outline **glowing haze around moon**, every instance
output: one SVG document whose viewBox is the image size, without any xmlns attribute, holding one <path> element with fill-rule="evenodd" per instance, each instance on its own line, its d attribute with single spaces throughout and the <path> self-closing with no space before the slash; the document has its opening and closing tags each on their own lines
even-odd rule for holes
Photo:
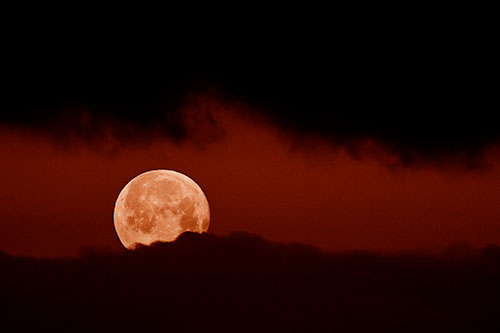
<svg viewBox="0 0 500 333">
<path fill-rule="evenodd" d="M 149 245 L 155 241 L 168 242 L 173 241 L 182 233 L 188 231 L 202 233 L 208 230 L 210 219 L 209 205 L 206 197 L 198 184 L 184 174 L 170 170 L 152 170 L 140 174 L 127 183 L 120 193 L 116 201 L 114 211 L 114 226 L 121 243 L 128 249 L 134 249 L 137 244 Z"/>
</svg>

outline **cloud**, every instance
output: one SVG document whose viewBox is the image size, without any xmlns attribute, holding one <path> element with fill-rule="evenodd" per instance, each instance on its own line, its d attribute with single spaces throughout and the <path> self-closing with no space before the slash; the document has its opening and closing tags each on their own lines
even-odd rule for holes
<svg viewBox="0 0 500 333">
<path fill-rule="evenodd" d="M 92 48 L 66 57 L 56 56 L 59 49 L 54 48 L 44 55 L 26 62 L 13 55 L 11 61 L 14 65 L 3 76 L 5 85 L 0 122 L 9 126 L 27 128 L 64 139 L 68 134 L 85 139 L 100 138 L 111 133 L 121 141 L 146 141 L 161 135 L 176 140 L 188 139 L 196 131 L 187 126 L 182 107 L 193 93 L 215 96 L 226 102 L 243 102 L 251 107 L 240 111 L 258 113 L 271 123 L 300 140 L 308 136 L 325 138 L 334 145 L 355 149 L 359 142 L 370 140 L 381 144 L 386 150 L 397 153 L 404 162 L 433 161 L 451 158 L 472 161 L 481 156 L 484 150 L 500 142 L 500 131 L 494 110 L 499 109 L 496 93 L 487 77 L 489 60 L 486 50 L 478 48 L 475 53 L 461 50 L 459 41 L 455 40 L 443 46 L 431 39 L 426 42 L 414 45 L 388 40 L 377 45 L 363 44 L 335 51 L 320 47 L 293 53 L 288 49 L 270 49 L 264 53 L 259 51 L 210 54 L 199 52 L 187 57 L 173 52 L 164 54 L 132 52 L 126 56 L 107 49 L 97 55 Z"/>
<path fill-rule="evenodd" d="M 472 257 L 447 259 L 429 255 L 381 255 L 366 253 L 328 254 L 300 244 L 277 244 L 268 242 L 256 236 L 240 233 L 222 237 L 186 233 L 173 243 L 158 244 L 130 252 L 114 253 L 84 250 L 79 258 L 38 259 L 0 255 L 0 286 L 2 294 L 4 325 L 13 324 L 17 327 L 44 326 L 82 330 L 99 327 L 128 331 L 150 329 L 189 330 L 250 331 L 261 327 L 265 329 L 323 331 L 327 329 L 365 331 L 390 331 L 404 328 L 408 331 L 439 331 L 442 327 L 466 329 L 484 325 L 497 325 L 496 303 L 499 296 L 500 260 L 498 247 L 493 245 Z"/>
</svg>

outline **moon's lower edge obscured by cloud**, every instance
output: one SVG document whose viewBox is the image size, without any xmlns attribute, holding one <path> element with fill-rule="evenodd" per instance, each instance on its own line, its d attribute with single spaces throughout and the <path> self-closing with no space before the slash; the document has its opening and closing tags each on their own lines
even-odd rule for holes
<svg viewBox="0 0 500 333">
<path fill-rule="evenodd" d="M 190 178 L 181 173 L 170 170 L 151 170 L 138 175 L 125 185 L 116 200 L 114 212 L 114 224 L 117 235 L 124 247 L 128 249 L 134 249 L 137 244 L 149 245 L 154 242 L 171 242 L 184 232 L 188 231 L 202 233 L 208 230 L 210 219 L 209 204 L 199 185 Z"/>
</svg>

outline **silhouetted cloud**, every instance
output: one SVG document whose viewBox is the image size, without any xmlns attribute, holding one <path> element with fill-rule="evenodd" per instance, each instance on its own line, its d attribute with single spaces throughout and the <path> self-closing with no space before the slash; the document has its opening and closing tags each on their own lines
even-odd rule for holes
<svg viewBox="0 0 500 333">
<path fill-rule="evenodd" d="M 37 44 L 33 41 L 7 56 L 10 65 L 2 76 L 4 83 L 1 123 L 33 129 L 51 135 L 75 135 L 86 139 L 104 136 L 110 128 L 119 139 L 133 141 L 164 135 L 179 141 L 192 135 L 179 109 L 190 93 L 214 94 L 226 101 L 242 101 L 280 128 L 299 138 L 312 135 L 326 138 L 333 144 L 354 148 L 361 140 L 370 139 L 399 154 L 403 161 L 412 162 L 452 158 L 475 160 L 488 146 L 499 143 L 500 131 L 497 120 L 498 99 L 489 74 L 493 60 L 486 38 L 458 33 L 447 34 L 444 42 L 436 31 L 406 31 L 394 29 L 383 34 L 355 33 L 333 43 L 321 39 L 302 44 L 289 42 L 277 47 L 272 44 L 249 44 L 244 48 L 226 48 L 216 51 L 205 43 L 186 50 L 167 43 L 165 49 L 144 47 L 124 50 L 93 43 L 61 46 L 56 42 L 43 44 L 45 52 L 30 52 Z"/>
<path fill-rule="evenodd" d="M 274 244 L 255 236 L 242 233 L 222 237 L 186 233 L 173 243 L 155 245 L 117 254 L 85 250 L 79 258 L 38 259 L 0 255 L 3 327 L 11 323 L 17 329 L 52 327 L 74 331 L 96 330 L 133 331 L 155 330 L 256 331 L 383 331 L 428 332 L 476 330 L 498 326 L 498 300 L 500 296 L 500 250 L 493 245 L 465 259 L 439 257 L 428 255 L 379 255 L 367 253 L 328 254 L 300 244 Z"/>
</svg>

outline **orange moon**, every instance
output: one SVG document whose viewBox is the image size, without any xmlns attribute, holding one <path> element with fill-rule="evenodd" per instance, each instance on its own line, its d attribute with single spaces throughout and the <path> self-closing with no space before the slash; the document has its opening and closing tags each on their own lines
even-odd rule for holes
<svg viewBox="0 0 500 333">
<path fill-rule="evenodd" d="M 117 235 L 124 247 L 128 249 L 134 249 L 137 244 L 149 245 L 155 241 L 171 242 L 184 232 L 188 231 L 202 233 L 208 230 L 210 219 L 209 205 L 206 197 L 198 184 L 184 174 L 175 171 L 159 169 L 145 172 L 137 176 L 127 183 L 121 191 L 116 201 L 114 209 L 114 225 Z"/>
</svg>

